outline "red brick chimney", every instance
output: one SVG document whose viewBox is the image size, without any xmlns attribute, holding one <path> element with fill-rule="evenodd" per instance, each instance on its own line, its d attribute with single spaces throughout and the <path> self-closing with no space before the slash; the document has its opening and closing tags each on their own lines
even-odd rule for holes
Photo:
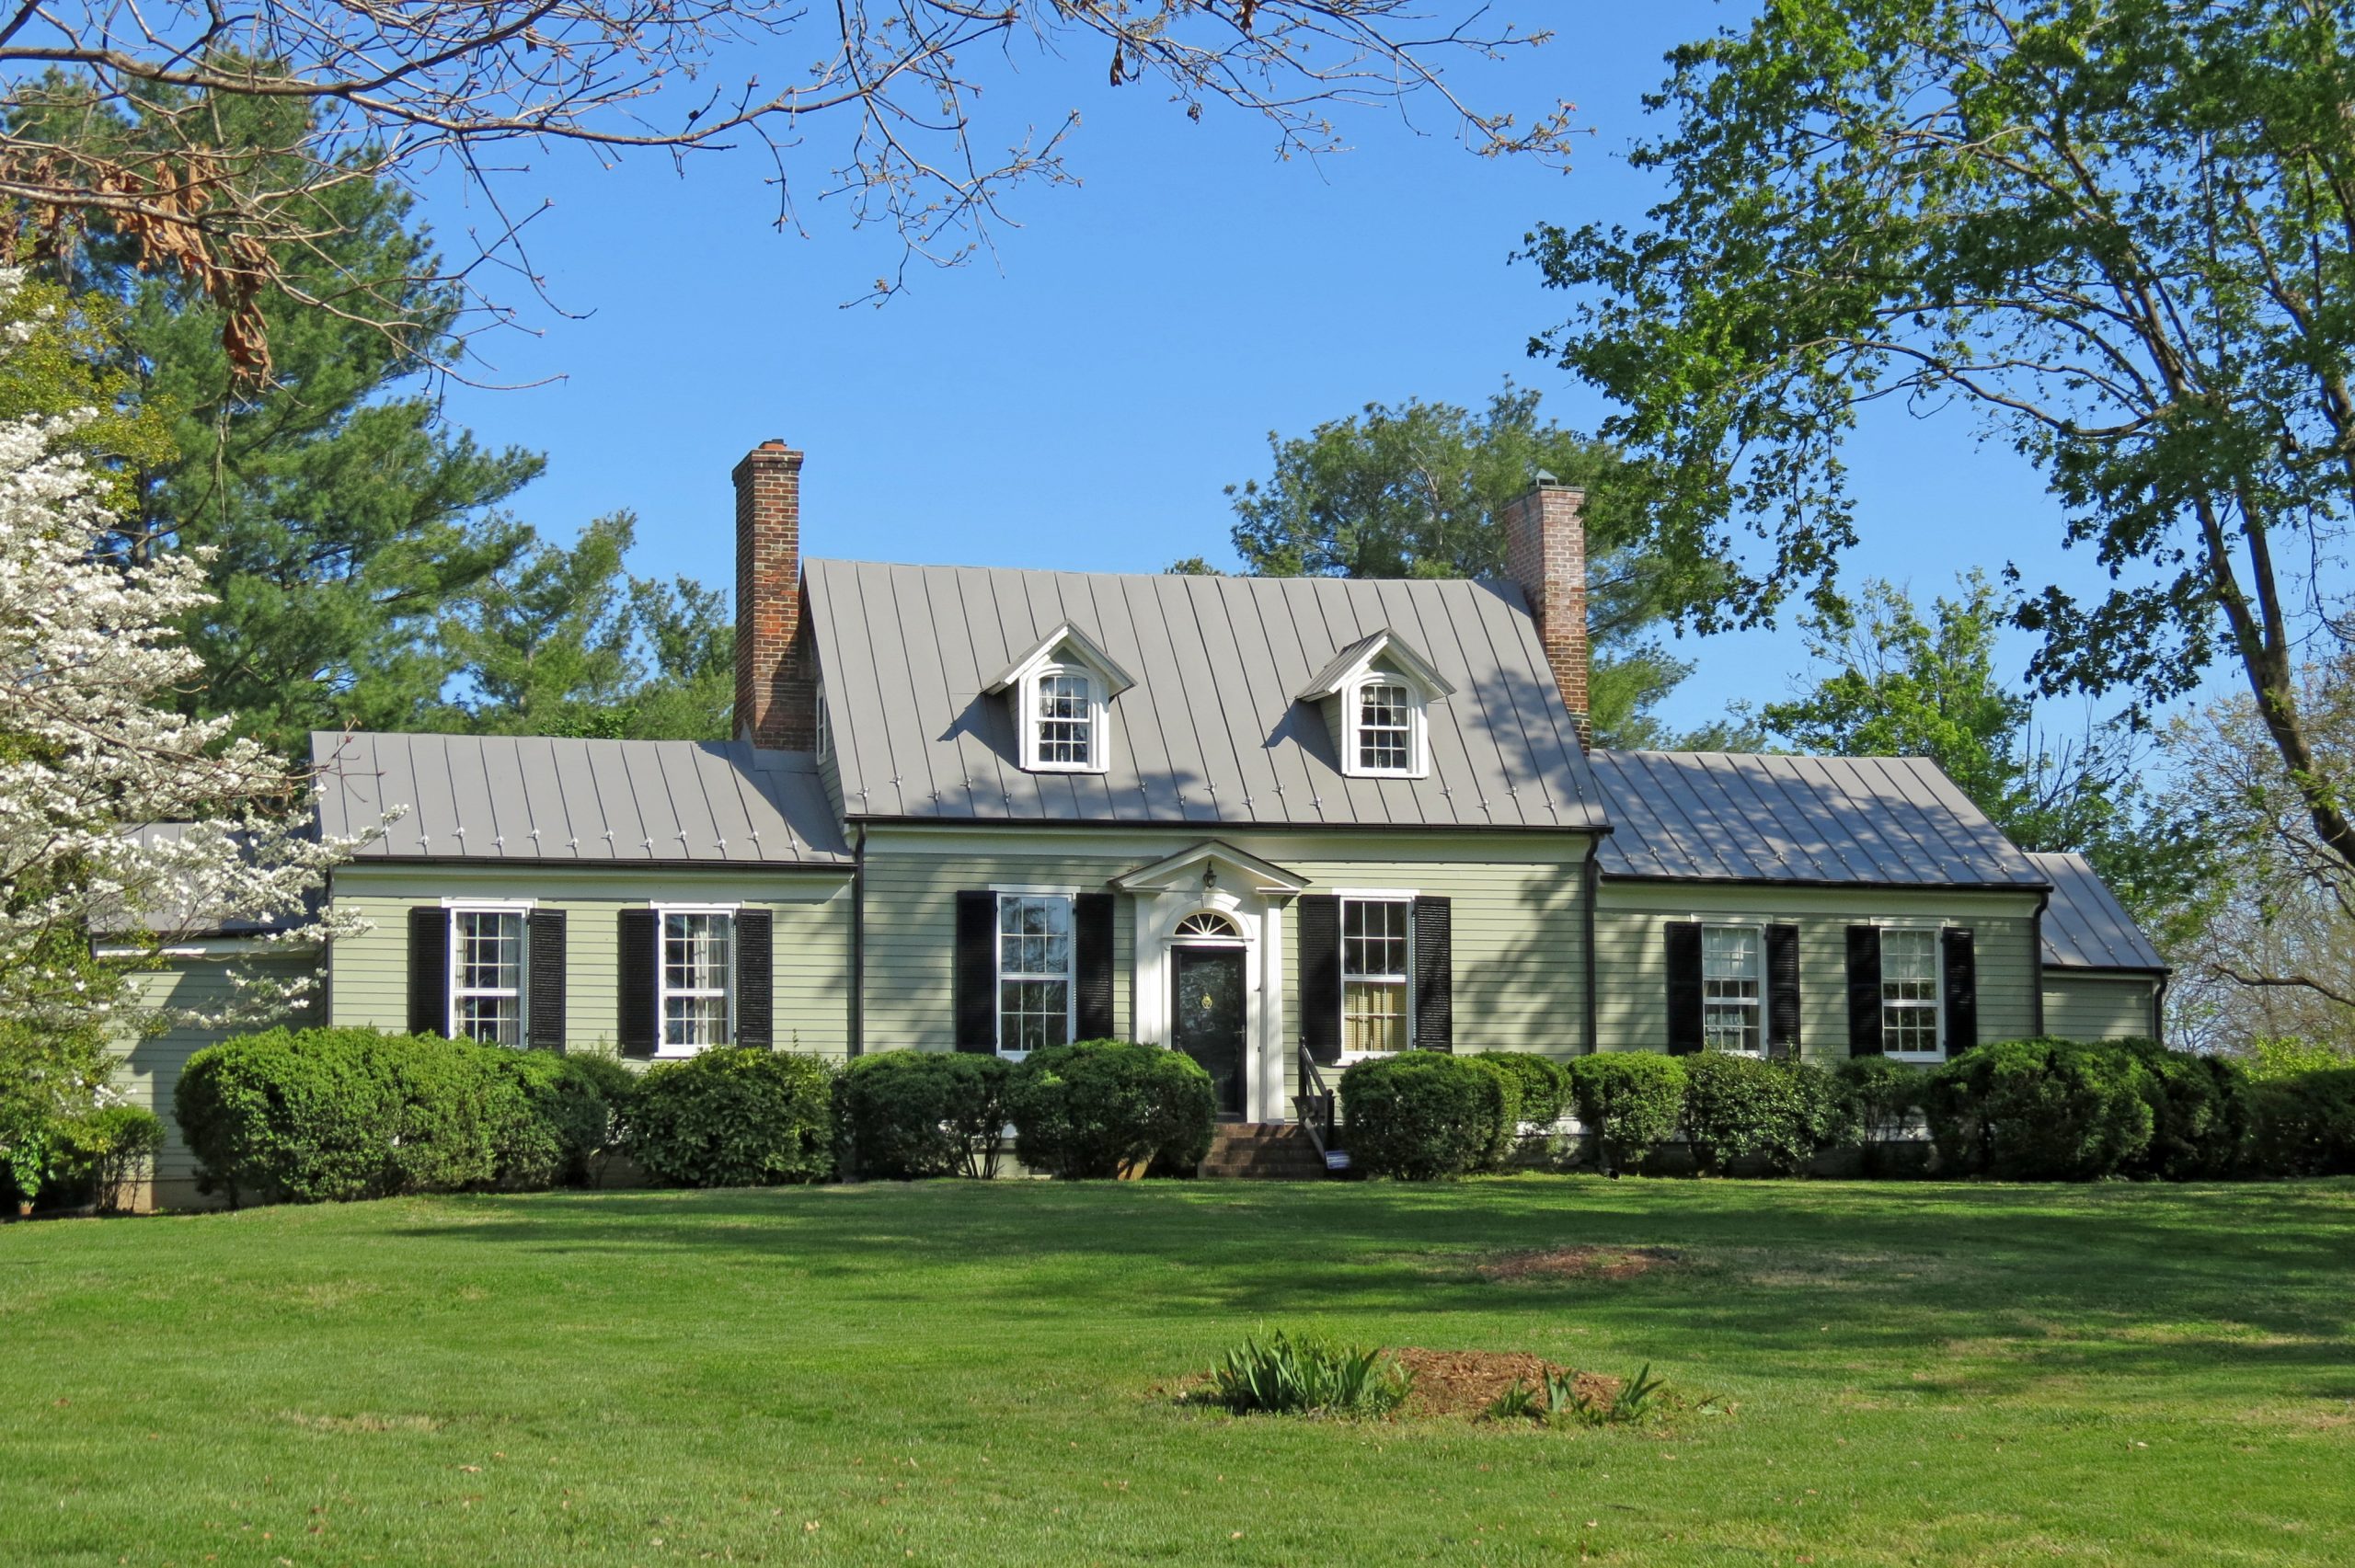
<svg viewBox="0 0 2355 1568">
<path fill-rule="evenodd" d="M 1539 474 L 1535 486 L 1505 509 L 1506 573 L 1522 588 L 1534 617 L 1539 639 L 1582 745 L 1591 744 L 1586 544 L 1581 514 L 1585 498 L 1583 490 L 1556 485 L 1549 475 Z"/>
<path fill-rule="evenodd" d="M 798 551 L 799 475 L 804 454 L 771 439 L 752 450 L 732 471 L 736 498 L 737 570 L 736 669 L 734 714 L 736 736 L 766 749 L 810 750 L 816 746 L 816 688 L 807 640 L 802 635 L 802 603 Z"/>
</svg>

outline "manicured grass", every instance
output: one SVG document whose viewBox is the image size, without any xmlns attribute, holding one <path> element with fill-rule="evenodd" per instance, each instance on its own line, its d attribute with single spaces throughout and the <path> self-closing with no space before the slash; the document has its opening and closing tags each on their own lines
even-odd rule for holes
<svg viewBox="0 0 2355 1568">
<path fill-rule="evenodd" d="M 1174 1563 L 2345 1563 L 2355 1558 L 2355 1185 L 2005 1189 L 1918 1185 L 1650 1183 L 1534 1178 L 1448 1186 L 971 1184 L 703 1195 L 627 1193 L 445 1199 L 0 1230 L 0 1560 L 97 1563 L 1169 1562 Z M 1257 1324 L 1318 1325 L 1369 1343 L 1529 1351 L 1614 1374 L 1648 1360 L 1680 1390 L 1734 1402 L 1732 1416 L 1681 1413 L 1655 1430 L 1551 1433 L 1457 1422 L 1355 1425 L 1227 1416 L 1176 1406 L 1166 1391 Z M 1495 1250 L 1580 1243 L 1678 1248 L 1683 1261 L 1632 1278 L 1491 1283 L 1471 1266 Z"/>
</svg>

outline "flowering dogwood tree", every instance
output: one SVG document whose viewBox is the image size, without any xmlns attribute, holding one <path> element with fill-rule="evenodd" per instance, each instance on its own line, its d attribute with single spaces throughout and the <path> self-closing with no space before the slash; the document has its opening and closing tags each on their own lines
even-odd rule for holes
<svg viewBox="0 0 2355 1568">
<path fill-rule="evenodd" d="M 232 738 L 228 719 L 190 719 L 174 709 L 175 688 L 198 675 L 199 660 L 178 640 L 177 624 L 208 599 L 201 561 L 176 555 L 135 566 L 96 554 L 109 529 L 102 478 L 70 445 L 83 417 L 0 419 L 0 1101 L 45 1102 L 63 1114 L 98 1091 L 105 1033 L 155 1025 L 164 1013 L 139 1006 L 126 977 L 189 933 L 253 921 L 272 944 L 314 944 L 338 933 L 331 919 L 304 912 L 327 866 L 349 853 L 350 841 L 323 841 L 308 832 L 307 782 L 254 742 Z M 298 1000 L 304 984 L 245 979 L 238 999 L 214 1021 L 266 1013 Z M 31 322 L 0 331 L 0 375 L 33 337 Z M 0 306 L 15 295 L 22 275 L 0 270 Z"/>
</svg>

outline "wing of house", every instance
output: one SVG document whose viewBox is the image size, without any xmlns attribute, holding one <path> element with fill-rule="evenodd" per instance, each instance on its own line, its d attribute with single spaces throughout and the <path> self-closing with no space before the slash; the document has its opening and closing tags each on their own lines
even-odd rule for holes
<svg viewBox="0 0 2355 1568">
<path fill-rule="evenodd" d="M 2085 867 L 2018 852 L 1931 765 L 1913 761 L 1588 751 L 1584 538 L 1576 490 L 1537 487 L 1510 512 L 1505 580 L 1222 579 L 801 560 L 798 453 L 770 441 L 736 468 L 738 738 L 711 744 L 373 735 L 318 737 L 323 827 L 339 833 L 402 815 L 333 880 L 332 898 L 373 923 L 326 955 L 329 1019 L 655 1059 L 732 1043 L 840 1056 L 903 1048 L 1019 1053 L 1061 1040 L 1118 1035 L 1188 1050 L 1211 1070 L 1228 1115 L 1262 1123 L 1290 1118 L 1304 1079 L 1367 1052 L 1755 1049 L 1832 1060 L 1861 1050 L 1933 1061 L 1977 1039 L 2035 1033 L 2052 997 L 2073 1020 L 2119 1019 L 2156 990 L 2147 945 Z"/>
</svg>

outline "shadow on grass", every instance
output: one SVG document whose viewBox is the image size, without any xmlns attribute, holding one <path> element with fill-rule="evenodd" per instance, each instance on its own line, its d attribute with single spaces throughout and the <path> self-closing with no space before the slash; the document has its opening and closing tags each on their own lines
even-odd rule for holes
<svg viewBox="0 0 2355 1568">
<path fill-rule="evenodd" d="M 1681 1354 L 1739 1343 L 1746 1365 L 1820 1363 L 1833 1344 L 1861 1365 L 1947 1356 L 1981 1394 L 2065 1376 L 2178 1376 L 2270 1367 L 2308 1398 L 2355 1399 L 2347 1335 L 2355 1283 L 2355 1183 L 2188 1187 L 2047 1187 L 1907 1184 L 1631 1182 L 1536 1178 L 1441 1186 L 947 1183 L 810 1190 L 603 1193 L 443 1200 L 444 1222 L 398 1227 L 394 1233 L 446 1243 L 628 1259 L 689 1253 L 720 1270 L 785 1268 L 838 1288 L 863 1310 L 936 1309 L 946 1296 L 1005 1317 L 1116 1312 L 1131 1318 L 1489 1318 L 1563 1315 Z M 1568 1244 L 1675 1247 L 1686 1264 L 1627 1279 L 1489 1283 L 1471 1266 L 1494 1251 Z M 1960 1382 L 1865 1370 L 1859 1386 L 1947 1392 Z"/>
</svg>

